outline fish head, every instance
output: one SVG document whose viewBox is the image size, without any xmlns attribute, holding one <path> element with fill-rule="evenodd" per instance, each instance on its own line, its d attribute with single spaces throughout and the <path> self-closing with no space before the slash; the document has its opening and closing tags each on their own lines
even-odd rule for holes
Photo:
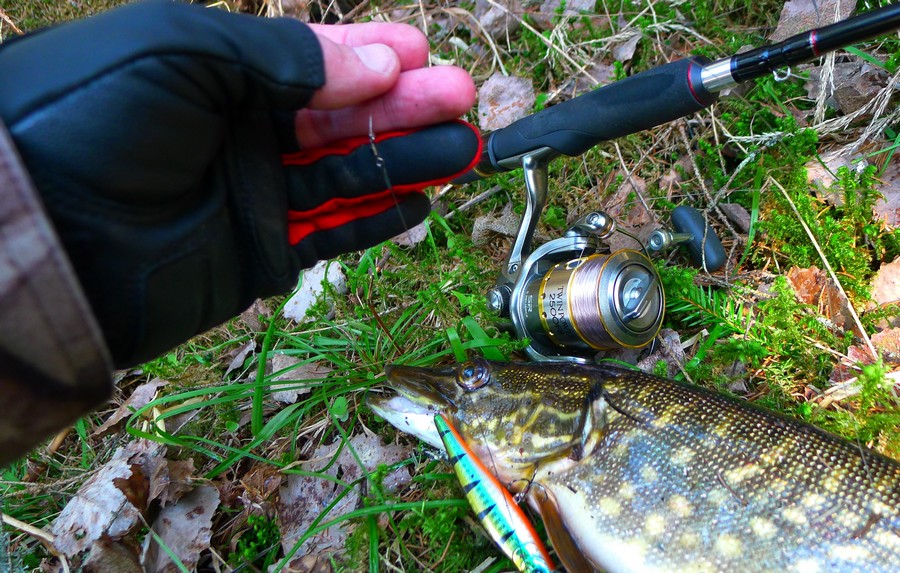
<svg viewBox="0 0 900 573">
<path fill-rule="evenodd" d="M 439 448 L 440 440 L 433 423 L 434 414 L 441 413 L 447 417 L 473 452 L 506 484 L 532 477 L 536 466 L 567 457 L 585 442 L 585 433 L 593 427 L 588 421 L 598 384 L 581 370 L 562 364 L 488 362 L 481 359 L 474 359 L 455 366 L 428 368 L 394 365 L 386 367 L 387 385 L 398 394 L 394 396 L 371 396 L 368 403 L 373 410 L 394 425 Z"/>
</svg>

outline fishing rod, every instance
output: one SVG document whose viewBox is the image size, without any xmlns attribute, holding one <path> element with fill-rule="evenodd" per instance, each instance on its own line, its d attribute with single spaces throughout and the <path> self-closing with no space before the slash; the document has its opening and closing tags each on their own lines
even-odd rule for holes
<svg viewBox="0 0 900 573">
<path fill-rule="evenodd" d="M 675 208 L 670 217 L 674 232 L 661 228 L 654 230 L 638 249 L 622 249 L 612 252 L 606 243 L 615 232 L 636 238 L 618 227 L 613 219 L 601 210 L 586 214 L 567 229 L 563 235 L 532 250 L 532 239 L 548 195 L 548 164 L 558 156 L 578 156 L 598 143 L 642 131 L 691 114 L 712 105 L 723 90 L 783 68 L 814 59 L 829 52 L 900 28 L 900 4 L 892 4 L 844 21 L 792 36 L 783 41 L 715 61 L 699 57 L 685 58 L 626 78 L 524 118 L 484 136 L 484 151 L 476 167 L 454 183 L 460 184 L 522 167 L 527 199 L 516 237 L 494 287 L 487 292 L 487 307 L 507 321 L 517 337 L 528 342 L 524 352 L 535 361 L 592 362 L 598 351 L 645 346 L 655 339 L 663 320 L 665 300 L 659 276 L 650 254 L 684 244 L 694 265 L 713 273 L 725 265 L 727 257 L 717 234 L 699 210 L 683 205 Z"/>
<path fill-rule="evenodd" d="M 526 117 L 486 135 L 481 159 L 474 169 L 455 182 L 464 183 L 521 167 L 521 157 L 544 148 L 557 155 L 577 156 L 601 142 L 638 132 L 687 116 L 712 105 L 721 91 L 786 67 L 813 60 L 831 51 L 873 38 L 900 28 L 900 4 L 895 3 L 834 24 L 795 35 L 779 42 L 715 61 L 700 57 L 690 57 L 644 71 Z"/>
</svg>

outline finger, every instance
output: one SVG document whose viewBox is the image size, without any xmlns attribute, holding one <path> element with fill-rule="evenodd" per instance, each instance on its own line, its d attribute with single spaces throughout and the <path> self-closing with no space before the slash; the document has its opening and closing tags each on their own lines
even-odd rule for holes
<svg viewBox="0 0 900 573">
<path fill-rule="evenodd" d="M 306 224 L 317 225 L 336 217 L 355 218 L 357 209 L 367 209 L 376 198 L 392 205 L 395 197 L 411 191 L 417 191 L 427 186 L 440 184 L 468 170 L 480 155 L 481 139 L 475 128 L 465 122 L 455 121 L 416 130 L 408 130 L 379 135 L 374 141 L 378 157 L 374 155 L 368 136 L 336 142 L 332 145 L 283 156 L 282 161 L 287 167 L 290 211 L 303 213 Z"/>
<path fill-rule="evenodd" d="M 423 33 L 416 28 L 407 24 L 384 23 L 377 22 L 346 25 L 309 25 L 314 33 L 321 38 L 325 38 L 335 43 L 356 47 L 371 44 L 385 44 L 394 50 L 400 59 L 401 67 L 403 71 L 424 67 L 428 60 L 429 48 L 427 39 Z"/>
<path fill-rule="evenodd" d="M 450 65 L 402 72 L 395 85 L 389 92 L 378 98 L 350 108 L 331 111 L 301 110 L 295 117 L 295 127 L 297 138 L 302 148 L 318 147 L 336 140 L 368 134 L 371 117 L 373 130 L 377 133 L 422 127 L 455 119 L 467 112 L 475 103 L 475 88 L 471 75 L 459 68 Z"/>
<path fill-rule="evenodd" d="M 324 86 L 318 90 L 309 103 L 310 108 L 324 110 L 338 109 L 356 105 L 386 93 L 394 86 L 400 73 L 400 60 L 392 48 L 383 44 L 371 44 L 355 47 L 334 43 L 326 38 L 320 37 L 326 80 Z"/>
</svg>

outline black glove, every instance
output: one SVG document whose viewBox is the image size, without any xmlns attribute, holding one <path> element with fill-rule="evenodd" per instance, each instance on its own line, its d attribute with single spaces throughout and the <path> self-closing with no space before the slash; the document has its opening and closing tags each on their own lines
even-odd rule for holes
<svg viewBox="0 0 900 573">
<path fill-rule="evenodd" d="M 293 289 L 300 270 L 324 258 L 374 245 L 423 220 L 429 209 L 428 199 L 419 192 L 426 184 L 444 181 L 468 169 L 479 153 L 480 139 L 472 127 L 459 122 L 383 137 L 376 147 L 394 189 L 386 189 L 385 174 L 365 138 L 320 149 L 297 151 L 290 112 L 303 107 L 325 80 L 320 45 L 311 31 L 300 22 L 284 19 L 262 19 L 194 6 L 164 2 L 132 5 L 85 20 L 38 32 L 0 46 L 0 112 L 40 193 L 100 323 L 117 367 L 142 362 L 239 313 L 257 298 Z"/>
</svg>

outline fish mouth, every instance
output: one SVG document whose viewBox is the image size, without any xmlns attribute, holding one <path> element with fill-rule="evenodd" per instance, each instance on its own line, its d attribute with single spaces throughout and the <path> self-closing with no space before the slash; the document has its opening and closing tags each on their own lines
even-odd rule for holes
<svg viewBox="0 0 900 573">
<path fill-rule="evenodd" d="M 402 431 L 413 435 L 439 449 L 443 447 L 441 439 L 434 424 L 434 416 L 441 413 L 454 412 L 456 408 L 453 392 L 455 388 L 455 368 L 435 369 L 395 365 L 389 365 L 385 368 L 388 388 L 394 391 L 381 394 L 369 393 L 366 400 L 369 407 L 377 414 Z"/>
<path fill-rule="evenodd" d="M 456 408 L 455 396 L 457 391 L 455 368 L 450 367 L 433 369 L 399 365 L 386 365 L 385 370 L 387 378 L 387 385 L 401 395 L 415 403 L 445 412 L 449 410 L 454 412 Z"/>
</svg>

